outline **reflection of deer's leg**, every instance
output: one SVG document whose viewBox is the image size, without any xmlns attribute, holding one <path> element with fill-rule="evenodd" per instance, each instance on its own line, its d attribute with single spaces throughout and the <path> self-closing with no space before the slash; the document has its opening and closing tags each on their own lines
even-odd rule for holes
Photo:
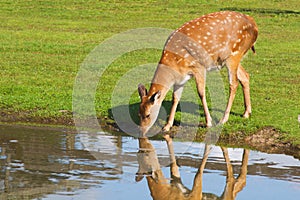
<svg viewBox="0 0 300 200">
<path fill-rule="evenodd" d="M 223 155 L 226 163 L 227 171 L 227 179 L 231 177 L 233 177 L 233 170 L 230 160 L 228 153 L 228 149 L 224 147 L 221 147 L 222 151 L 223 151 Z"/>
<path fill-rule="evenodd" d="M 222 195 L 221 199 L 234 199 L 233 193 L 235 180 L 234 178 L 232 165 L 229 157 L 227 148 L 223 147 L 221 147 L 226 164 L 227 170 L 226 181 L 226 185 L 224 189 L 224 191 Z"/>
<path fill-rule="evenodd" d="M 249 150 L 244 150 L 242 164 L 240 173 L 237 179 L 234 178 L 233 169 L 232 165 L 230 161 L 227 148 L 221 147 L 226 163 L 227 167 L 227 171 L 226 184 L 222 197 L 224 199 L 235 199 L 236 196 L 238 192 L 239 192 L 245 187 L 246 183 L 247 168 L 248 162 Z"/>
<path fill-rule="evenodd" d="M 189 192 L 189 189 L 185 187 L 182 183 L 179 171 L 179 168 L 176 161 L 172 138 L 171 139 L 170 135 L 166 134 L 164 137 L 167 143 L 169 153 L 170 161 L 171 165 L 170 163 L 171 184 L 173 186 L 178 189 L 173 190 L 174 194 L 174 198 L 176 196 L 178 199 L 180 195 L 182 198 L 185 194 Z M 172 197 L 167 197 L 170 198 Z"/>
<path fill-rule="evenodd" d="M 202 181 L 203 173 L 208 157 L 208 156 L 210 152 L 211 147 L 209 145 L 205 145 L 205 150 L 204 152 L 202 161 L 200 166 L 199 167 L 194 179 L 194 182 L 191 194 L 191 197 L 197 197 L 197 199 L 202 199 Z"/>
<path fill-rule="evenodd" d="M 244 188 L 246 184 L 247 168 L 249 156 L 249 151 L 248 149 L 244 149 L 243 157 L 242 162 L 240 173 L 237 179 L 236 180 L 236 181 L 234 189 L 234 193 L 235 195 Z"/>
<path fill-rule="evenodd" d="M 171 170 L 170 168 L 171 176 L 172 178 L 173 176 L 177 178 L 180 178 L 180 175 L 178 166 L 176 162 L 175 154 L 173 146 L 173 142 L 172 139 L 169 134 L 165 134 L 167 135 L 164 135 L 165 140 L 166 140 L 169 153 L 170 160 L 171 166 L 170 164 Z"/>
</svg>

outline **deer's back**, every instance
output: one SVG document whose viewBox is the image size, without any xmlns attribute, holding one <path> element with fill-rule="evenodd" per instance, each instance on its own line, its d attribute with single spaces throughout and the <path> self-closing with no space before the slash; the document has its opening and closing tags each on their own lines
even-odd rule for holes
<svg viewBox="0 0 300 200">
<path fill-rule="evenodd" d="M 202 16 L 186 23 L 171 34 L 165 45 L 164 51 L 160 63 L 170 66 L 184 67 L 193 66 L 198 62 L 199 63 L 207 68 L 222 66 L 226 60 L 231 56 L 239 55 L 244 55 L 255 43 L 258 33 L 257 26 L 253 19 L 249 16 L 241 13 L 229 11 L 223 11 Z"/>
</svg>

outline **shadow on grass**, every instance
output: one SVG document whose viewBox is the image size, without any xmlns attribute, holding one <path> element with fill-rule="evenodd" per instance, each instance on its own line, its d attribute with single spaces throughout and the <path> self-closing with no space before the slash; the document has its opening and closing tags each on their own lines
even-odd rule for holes
<svg viewBox="0 0 300 200">
<path fill-rule="evenodd" d="M 110 119 L 114 120 L 119 129 L 125 132 L 136 132 L 137 126 L 139 122 L 138 112 L 140 103 L 135 103 L 133 104 L 116 106 L 108 110 L 109 116 Z M 181 125 L 184 126 L 195 126 L 201 128 L 206 128 L 205 122 L 205 118 L 203 108 L 203 106 L 192 102 L 186 102 L 184 101 L 179 103 L 176 112 L 181 116 L 177 117 L 177 121 L 175 117 L 174 125 L 177 126 Z M 164 101 L 160 110 L 157 121 L 160 128 L 164 126 L 167 121 L 172 105 L 172 101 Z M 225 110 L 219 109 L 210 109 L 211 114 L 214 122 L 217 124 L 223 115 Z M 242 117 L 242 114 L 233 112 L 231 112 L 230 115 Z"/>
<path fill-rule="evenodd" d="M 220 8 L 221 11 L 229 10 L 231 11 L 248 12 L 263 14 L 273 14 L 277 15 L 286 14 L 290 14 L 299 15 L 300 13 L 299 11 L 287 10 L 274 9 L 264 8 L 245 8 L 231 7 L 227 7 L 225 8 Z"/>
<path fill-rule="evenodd" d="M 116 116 L 121 122 L 128 122 L 132 121 L 133 122 L 137 125 L 139 124 L 139 120 L 138 113 L 140 103 L 136 103 L 127 105 L 122 105 L 115 107 L 114 107 L 108 110 L 109 116 L 109 118 L 115 120 Z M 202 116 L 204 115 L 199 113 L 199 110 L 204 109 L 200 106 L 194 103 L 188 102 L 180 102 L 177 108 L 176 112 L 181 112 L 181 106 L 184 106 L 190 109 L 185 109 L 188 113 L 195 114 L 196 111 L 198 115 Z M 164 116 L 161 112 L 163 108 L 165 111 L 166 109 L 167 115 L 168 115 L 171 109 L 172 103 L 171 101 L 164 101 L 162 104 L 162 108 L 161 107 L 160 113 L 158 117 L 158 121 L 163 120 L 167 120 L 165 114 Z M 174 124 L 178 124 L 181 122 L 175 121 Z M 128 116 L 128 112 L 129 110 L 129 114 Z"/>
</svg>

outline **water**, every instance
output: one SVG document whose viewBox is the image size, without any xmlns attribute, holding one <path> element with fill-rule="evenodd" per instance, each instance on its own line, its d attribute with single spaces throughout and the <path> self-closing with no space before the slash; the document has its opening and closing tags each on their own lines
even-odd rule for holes
<svg viewBox="0 0 300 200">
<path fill-rule="evenodd" d="M 229 199 L 233 198 L 245 200 L 250 199 L 298 199 L 300 194 L 300 161 L 291 156 L 265 153 L 237 148 L 222 148 L 215 146 L 210 146 L 205 150 L 205 144 L 173 141 L 174 156 L 170 155 L 165 141 L 143 140 L 138 140 L 132 137 L 122 136 L 114 136 L 108 133 L 101 132 L 94 134 L 83 132 L 79 134 L 61 131 L 16 127 L 0 126 L 0 199 L 53 199 L 57 200 L 66 199 L 108 199 L 112 200 L 127 199 L 152 199 L 149 186 L 156 189 L 152 190 L 152 195 L 163 195 L 166 188 L 173 188 L 172 195 L 179 197 L 182 193 L 192 189 L 195 182 L 196 186 L 193 191 L 199 198 L 200 194 L 207 199 L 221 197 Z M 170 172 L 171 166 L 175 175 L 180 174 L 180 179 L 171 177 Z M 179 167 L 177 171 L 175 165 L 170 165 L 175 156 Z M 137 183 L 135 179 L 145 177 Z M 229 174 L 232 166 L 233 174 Z M 135 176 L 138 171 L 141 176 Z M 175 199 L 168 196 L 168 199 Z"/>
</svg>

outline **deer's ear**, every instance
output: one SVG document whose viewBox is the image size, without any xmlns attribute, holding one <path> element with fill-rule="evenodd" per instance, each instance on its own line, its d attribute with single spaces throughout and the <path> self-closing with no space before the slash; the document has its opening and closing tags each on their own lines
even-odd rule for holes
<svg viewBox="0 0 300 200">
<path fill-rule="evenodd" d="M 147 91 L 144 85 L 143 84 L 139 84 L 138 86 L 138 90 L 140 98 L 143 99 L 141 98 L 147 95 Z"/>
<path fill-rule="evenodd" d="M 161 95 L 161 91 L 159 91 L 157 92 L 151 96 L 150 101 L 155 104 L 155 102 L 156 104 Z"/>
</svg>

